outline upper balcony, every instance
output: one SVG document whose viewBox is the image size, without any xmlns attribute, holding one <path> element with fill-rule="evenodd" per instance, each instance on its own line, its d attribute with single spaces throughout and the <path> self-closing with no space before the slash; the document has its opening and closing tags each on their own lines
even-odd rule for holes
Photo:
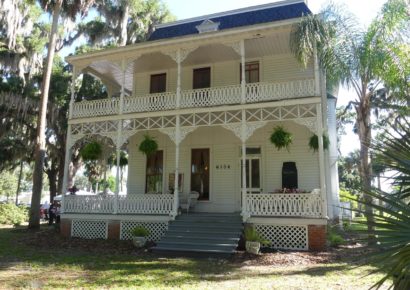
<svg viewBox="0 0 410 290">
<path fill-rule="evenodd" d="M 109 97 L 105 99 L 87 100 L 87 96 L 76 96 L 73 91 L 70 112 L 70 119 L 89 118 L 151 112 L 161 112 L 185 109 L 210 108 L 221 106 L 244 105 L 321 96 L 318 65 L 312 62 L 306 67 L 300 66 L 292 54 L 289 47 L 290 31 L 297 18 L 281 22 L 250 26 L 245 28 L 214 32 L 172 39 L 159 40 L 72 57 L 66 59 L 73 65 L 75 78 L 81 74 L 89 74 L 101 80 L 106 87 Z M 152 83 L 156 76 L 166 76 L 162 83 Z M 257 69 L 250 70 L 251 64 L 256 64 Z M 203 72 L 196 75 L 196 70 Z"/>
<path fill-rule="evenodd" d="M 143 112 L 164 111 L 178 109 L 212 107 L 226 105 L 246 104 L 306 97 L 310 97 L 315 95 L 315 83 L 314 79 L 307 79 L 305 80 L 299 80 L 283 82 L 272 82 L 254 83 L 246 84 L 246 93 L 244 103 L 242 100 L 241 85 L 234 85 L 181 91 L 180 107 L 177 106 L 177 93 L 170 92 L 124 97 L 123 101 L 122 114 Z M 73 106 L 72 118 L 80 118 L 115 115 L 121 113 L 120 98 L 110 98 L 97 100 L 76 102 Z"/>
</svg>

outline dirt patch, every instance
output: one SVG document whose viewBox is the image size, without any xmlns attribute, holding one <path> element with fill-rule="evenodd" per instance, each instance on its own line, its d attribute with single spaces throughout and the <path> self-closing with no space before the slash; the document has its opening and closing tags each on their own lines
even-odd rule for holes
<svg viewBox="0 0 410 290">
<path fill-rule="evenodd" d="M 241 252 L 235 255 L 232 259 L 232 263 L 242 266 L 268 266 L 272 265 L 285 266 L 305 266 L 321 264 L 327 264 L 345 262 L 351 263 L 353 261 L 359 263 L 368 256 L 370 250 L 363 245 L 358 243 L 350 243 L 350 244 L 336 248 L 330 248 L 326 251 L 320 252 L 306 252 L 284 251 L 265 251 L 264 253 L 257 255 L 250 254 L 245 252 Z"/>
<path fill-rule="evenodd" d="M 59 234 L 58 230 L 51 227 L 49 228 L 43 228 L 39 231 L 33 232 L 23 229 L 17 230 L 19 231 L 27 233 L 17 240 L 17 243 L 24 245 L 28 247 L 37 249 L 41 251 L 48 251 L 75 250 L 76 252 L 93 253 L 108 255 L 126 254 L 129 255 L 130 253 L 137 254 L 141 254 L 146 252 L 146 249 L 137 249 L 133 246 L 131 241 L 111 240 L 91 240 L 75 238 L 65 238 Z"/>
</svg>

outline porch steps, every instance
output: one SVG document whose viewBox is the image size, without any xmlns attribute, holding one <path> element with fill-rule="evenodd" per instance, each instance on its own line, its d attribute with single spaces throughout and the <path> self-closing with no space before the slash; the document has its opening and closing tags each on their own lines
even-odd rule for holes
<svg viewBox="0 0 410 290">
<path fill-rule="evenodd" d="M 175 221 L 171 222 L 168 230 L 165 235 L 152 250 L 156 253 L 204 254 L 205 255 L 230 255 L 235 253 L 243 228 L 241 217 L 237 214 L 190 213 L 178 216 Z"/>
</svg>

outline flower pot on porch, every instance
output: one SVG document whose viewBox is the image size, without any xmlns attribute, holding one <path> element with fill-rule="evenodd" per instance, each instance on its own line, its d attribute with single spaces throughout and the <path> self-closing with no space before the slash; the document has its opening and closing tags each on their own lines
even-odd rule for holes
<svg viewBox="0 0 410 290">
<path fill-rule="evenodd" d="M 146 242 L 146 237 L 140 236 L 133 236 L 132 241 L 133 241 L 133 245 L 138 248 L 140 248 L 144 246 Z"/>
<path fill-rule="evenodd" d="M 247 252 L 253 254 L 258 254 L 260 250 L 261 243 L 260 242 L 252 241 L 246 241 L 246 243 L 245 247 Z"/>
</svg>

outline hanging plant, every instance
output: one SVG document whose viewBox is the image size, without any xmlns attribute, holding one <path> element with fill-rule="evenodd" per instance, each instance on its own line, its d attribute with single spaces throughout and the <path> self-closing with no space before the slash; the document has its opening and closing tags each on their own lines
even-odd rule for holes
<svg viewBox="0 0 410 290">
<path fill-rule="evenodd" d="M 158 148 L 158 144 L 156 140 L 152 137 L 147 134 L 145 135 L 144 136 L 144 140 L 140 143 L 139 147 L 139 151 L 148 156 L 156 152 Z"/>
<path fill-rule="evenodd" d="M 313 150 L 315 152 L 317 152 L 319 148 L 319 143 L 318 136 L 315 134 L 311 136 L 309 140 L 309 148 Z M 323 147 L 326 151 L 328 149 L 330 142 L 328 136 L 327 137 L 324 133 L 323 138 Z"/>
<path fill-rule="evenodd" d="M 270 140 L 273 145 L 279 150 L 283 148 L 286 148 L 289 152 L 289 147 L 292 143 L 292 134 L 284 129 L 282 126 L 278 126 L 276 127 L 275 127 L 273 132 L 270 137 Z"/>
<path fill-rule="evenodd" d="M 95 141 L 85 145 L 80 151 L 80 155 L 84 161 L 93 161 L 98 160 L 101 158 L 102 154 L 102 145 L 99 143 Z"/>
</svg>

